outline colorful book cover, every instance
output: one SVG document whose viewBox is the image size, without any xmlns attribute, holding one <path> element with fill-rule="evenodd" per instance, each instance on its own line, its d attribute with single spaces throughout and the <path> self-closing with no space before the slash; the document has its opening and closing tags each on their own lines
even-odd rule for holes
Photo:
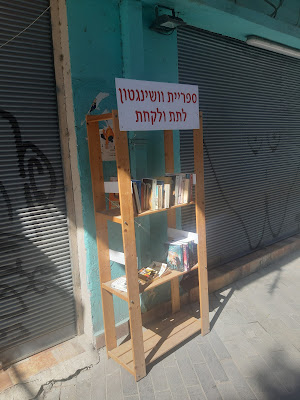
<svg viewBox="0 0 300 400">
<path fill-rule="evenodd" d="M 190 178 L 189 176 L 190 182 L 190 186 L 189 191 L 190 189 L 189 198 L 189 202 L 193 200 L 193 174 L 190 174 Z"/>
<path fill-rule="evenodd" d="M 191 242 L 188 242 L 189 258 L 189 268 L 192 268 L 196 263 L 195 264 L 194 249 L 194 241 L 190 241 Z"/>
<path fill-rule="evenodd" d="M 135 182 L 138 190 L 138 193 L 140 201 L 141 203 L 141 182 L 142 184 L 141 180 L 137 180 L 133 179 L 131 180 L 134 184 Z"/>
<path fill-rule="evenodd" d="M 176 175 L 175 178 L 175 198 L 174 205 L 178 205 L 179 203 L 179 184 L 180 180 L 179 175 Z"/>
<path fill-rule="evenodd" d="M 133 192 L 136 205 L 137 211 L 139 213 L 141 213 L 141 204 L 140 200 L 137 186 L 136 182 L 133 182 Z"/>
<path fill-rule="evenodd" d="M 190 267 L 189 264 L 189 248 L 188 243 L 184 243 L 182 244 L 183 250 L 183 263 L 184 271 L 188 271 Z"/>
<path fill-rule="evenodd" d="M 176 242 L 172 244 L 169 244 L 167 260 L 167 264 L 169 268 L 175 270 L 184 271 L 183 260 L 183 248 L 182 244 L 175 244 Z"/>
<path fill-rule="evenodd" d="M 146 184 L 147 188 L 147 194 L 146 205 L 146 209 L 153 210 L 155 209 L 155 205 L 156 189 L 156 179 L 148 178 L 144 178 L 143 181 Z"/>
<path fill-rule="evenodd" d="M 197 245 L 196 243 L 193 243 L 193 257 L 194 265 L 197 264 L 198 260 Z"/>
</svg>

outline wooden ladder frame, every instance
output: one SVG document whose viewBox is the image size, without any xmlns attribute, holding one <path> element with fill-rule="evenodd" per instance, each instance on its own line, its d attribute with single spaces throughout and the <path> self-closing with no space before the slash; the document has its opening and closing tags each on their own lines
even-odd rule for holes
<svg viewBox="0 0 300 400">
<path fill-rule="evenodd" d="M 135 234 L 133 201 L 131 187 L 130 161 L 129 154 L 127 132 L 119 130 L 118 112 L 114 109 L 112 113 L 92 116 L 86 115 L 89 152 L 96 227 L 96 234 L 104 326 L 106 347 L 108 356 L 113 358 L 134 375 L 135 379 L 139 380 L 146 375 L 146 369 L 140 300 L 140 291 L 138 281 L 138 271 Z M 122 227 L 123 244 L 127 285 L 127 295 L 119 293 L 119 296 L 128 302 L 133 368 L 129 368 L 127 363 L 123 362 L 116 354 L 117 343 L 112 292 L 108 291 L 105 286 L 111 279 L 107 219 L 120 223 Z M 200 129 L 193 129 L 196 184 L 195 204 L 196 210 L 196 224 L 198 236 L 198 263 L 201 335 L 209 333 L 209 311 L 207 265 L 206 244 L 205 217 L 204 177 L 203 162 L 203 122 L 202 113 L 200 113 Z M 115 144 L 120 204 L 120 215 L 119 219 L 108 217 L 106 206 L 103 170 L 99 131 L 99 121 L 109 120 L 113 120 L 113 128 Z M 165 170 L 170 173 L 174 172 L 173 130 L 164 130 Z M 180 309 L 179 280 L 177 276 L 170 280 L 171 288 L 172 313 L 177 313 Z M 175 207 L 167 210 L 168 227 L 176 229 L 176 212 Z"/>
</svg>

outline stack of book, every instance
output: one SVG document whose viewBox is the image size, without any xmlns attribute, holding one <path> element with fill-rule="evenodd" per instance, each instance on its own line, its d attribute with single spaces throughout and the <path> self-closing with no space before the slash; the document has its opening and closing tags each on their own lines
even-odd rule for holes
<svg viewBox="0 0 300 400">
<path fill-rule="evenodd" d="M 138 271 L 138 276 L 142 281 L 146 282 L 150 282 L 154 280 L 162 277 L 170 273 L 171 272 L 166 263 L 154 262 L 153 261 L 149 267 L 142 268 L 142 269 Z"/>
<path fill-rule="evenodd" d="M 186 238 L 185 239 L 167 242 L 168 250 L 167 260 L 167 264 L 170 269 L 181 271 L 189 271 L 197 262 L 197 244 L 195 244 L 193 240 Z"/>
<path fill-rule="evenodd" d="M 150 283 L 154 280 L 158 279 L 170 273 L 171 273 L 171 271 L 168 267 L 166 263 L 156 262 L 152 262 L 149 267 L 142 268 L 138 272 L 139 283 L 141 284 Z M 123 276 L 119 278 L 118 278 L 112 282 L 111 286 L 115 289 L 125 292 L 127 292 L 127 283 L 126 278 L 127 277 Z"/>
<path fill-rule="evenodd" d="M 192 194 L 193 174 L 168 174 L 165 176 L 152 179 L 153 178 L 145 178 L 141 180 L 132 180 L 133 190 L 133 196 L 135 208 L 138 214 L 144 211 L 151 210 L 158 210 L 168 208 L 175 205 L 189 203 L 192 198 Z"/>
</svg>

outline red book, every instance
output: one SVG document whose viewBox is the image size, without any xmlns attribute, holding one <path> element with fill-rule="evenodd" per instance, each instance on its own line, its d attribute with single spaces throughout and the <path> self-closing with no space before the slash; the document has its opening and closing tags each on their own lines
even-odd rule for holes
<svg viewBox="0 0 300 400">
<path fill-rule="evenodd" d="M 183 263 L 184 271 L 188 271 L 189 269 L 189 248 L 188 243 L 183 243 Z"/>
</svg>

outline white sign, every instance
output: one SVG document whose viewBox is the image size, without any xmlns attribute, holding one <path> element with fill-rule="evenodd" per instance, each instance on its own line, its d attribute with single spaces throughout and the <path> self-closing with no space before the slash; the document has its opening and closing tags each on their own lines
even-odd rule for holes
<svg viewBox="0 0 300 400">
<path fill-rule="evenodd" d="M 199 128 L 199 109 L 198 86 L 192 85 L 175 84 L 160 82 L 144 81 L 115 78 L 120 130 L 127 131 L 163 130 L 186 129 L 195 129 Z"/>
</svg>

